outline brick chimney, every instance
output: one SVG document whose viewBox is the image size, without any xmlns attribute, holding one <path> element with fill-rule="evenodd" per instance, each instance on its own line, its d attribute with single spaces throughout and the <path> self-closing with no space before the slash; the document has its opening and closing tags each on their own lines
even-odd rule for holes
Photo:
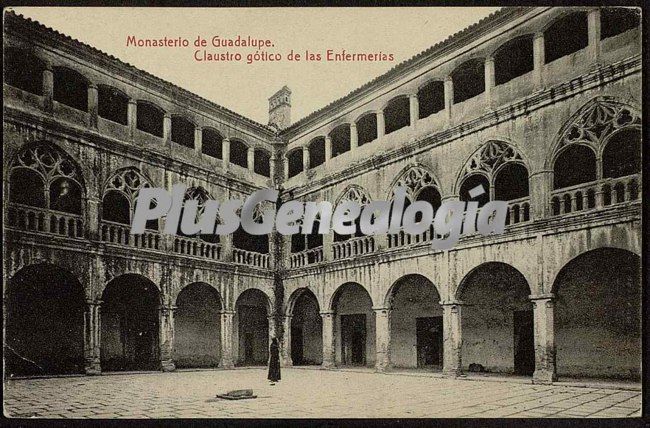
<svg viewBox="0 0 650 428">
<path fill-rule="evenodd" d="M 282 130 L 288 127 L 291 123 L 291 90 L 285 85 L 277 92 L 269 98 L 269 125 L 275 126 L 277 129 Z"/>
</svg>

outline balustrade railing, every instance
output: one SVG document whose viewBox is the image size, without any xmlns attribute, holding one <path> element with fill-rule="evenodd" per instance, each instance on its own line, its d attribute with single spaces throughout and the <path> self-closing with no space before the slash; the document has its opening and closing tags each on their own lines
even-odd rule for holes
<svg viewBox="0 0 650 428">
<path fill-rule="evenodd" d="M 316 247 L 318 248 L 309 249 L 295 254 L 291 254 L 290 259 L 290 267 L 295 268 L 305 266 L 311 264 L 322 262 L 324 259 L 324 253 L 322 247 Z"/>
<path fill-rule="evenodd" d="M 639 174 L 626 176 L 617 178 L 609 178 L 555 190 L 551 194 L 551 204 L 550 211 L 553 216 L 576 212 L 602 208 L 608 206 L 633 201 L 639 199 L 641 192 L 641 178 Z"/>
<path fill-rule="evenodd" d="M 207 242 L 197 237 L 175 237 L 172 251 L 176 253 L 191 256 L 206 258 L 214 260 L 221 260 L 221 248 L 220 244 Z"/>
<path fill-rule="evenodd" d="M 121 245 L 146 249 L 158 250 L 162 249 L 161 236 L 158 232 L 150 231 L 146 231 L 142 234 L 130 234 L 130 226 L 114 222 L 103 220 L 100 224 L 100 239 L 105 242 Z"/>
<path fill-rule="evenodd" d="M 530 221 L 530 199 L 527 195 L 526 197 L 516 199 L 508 202 L 508 212 L 505 223 L 507 225 L 512 225 Z"/>
<path fill-rule="evenodd" d="M 257 267 L 266 268 L 270 267 L 270 258 L 269 254 L 265 254 L 234 248 L 233 249 L 233 262 L 239 264 L 247 265 Z"/>
<path fill-rule="evenodd" d="M 84 223 L 81 216 L 64 212 L 12 203 L 9 205 L 7 215 L 7 226 L 26 231 L 49 233 L 74 238 L 84 238 Z"/>
<path fill-rule="evenodd" d="M 373 252 L 375 251 L 375 241 L 373 236 L 363 236 L 345 240 L 347 241 L 334 242 L 332 246 L 333 254 L 333 259 L 342 259 L 361 255 Z"/>
<path fill-rule="evenodd" d="M 388 235 L 388 248 L 392 248 L 405 246 L 414 245 L 422 243 L 429 242 L 435 238 L 434 228 L 432 223 L 429 228 L 422 233 L 418 234 L 409 234 L 401 230 L 397 233 Z"/>
</svg>

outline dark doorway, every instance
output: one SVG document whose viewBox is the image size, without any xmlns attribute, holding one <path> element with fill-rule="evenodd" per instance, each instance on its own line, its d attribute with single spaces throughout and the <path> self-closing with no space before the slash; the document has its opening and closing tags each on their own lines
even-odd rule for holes
<svg viewBox="0 0 650 428">
<path fill-rule="evenodd" d="M 242 305 L 239 309 L 240 317 L 240 322 L 239 326 L 240 332 L 240 336 L 243 340 L 242 346 L 243 348 L 243 358 L 241 362 L 242 365 L 266 365 L 268 357 L 268 322 L 266 308 L 257 306 L 246 306 Z"/>
<path fill-rule="evenodd" d="M 420 317 L 416 318 L 416 338 L 417 360 L 417 367 L 420 368 L 441 366 L 443 345 L 442 325 L 442 317 Z"/>
<path fill-rule="evenodd" d="M 366 314 L 353 314 L 351 315 L 341 315 L 341 328 L 342 360 L 344 365 L 365 365 L 366 359 Z"/>
<path fill-rule="evenodd" d="M 515 374 L 524 375 L 532 375 L 534 371 L 535 367 L 534 334 L 533 319 L 533 310 L 514 311 L 514 368 Z"/>
<path fill-rule="evenodd" d="M 297 326 L 291 326 L 291 353 L 292 363 L 295 365 L 300 365 L 304 364 L 303 345 L 303 331 L 301 327 Z"/>
</svg>

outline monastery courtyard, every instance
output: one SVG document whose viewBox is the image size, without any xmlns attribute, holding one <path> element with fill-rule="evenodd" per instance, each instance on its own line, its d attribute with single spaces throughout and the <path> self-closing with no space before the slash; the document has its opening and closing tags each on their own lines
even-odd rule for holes
<svg viewBox="0 0 650 428">
<path fill-rule="evenodd" d="M 534 385 L 526 378 L 504 378 L 469 375 L 465 378 L 449 379 L 434 373 L 406 372 L 375 373 L 369 369 L 349 370 L 327 370 L 300 368 L 282 369 L 282 382 L 272 386 L 268 384 L 265 368 L 244 368 L 233 370 L 216 370 L 111 374 L 88 376 L 11 380 L 5 382 L 5 416 L 23 418 L 249 418 L 331 418 L 492 417 L 630 417 L 641 416 L 641 392 L 639 384 L 559 382 L 553 385 Z M 236 401 L 217 399 L 215 394 L 251 387 L 258 398 Z"/>
</svg>

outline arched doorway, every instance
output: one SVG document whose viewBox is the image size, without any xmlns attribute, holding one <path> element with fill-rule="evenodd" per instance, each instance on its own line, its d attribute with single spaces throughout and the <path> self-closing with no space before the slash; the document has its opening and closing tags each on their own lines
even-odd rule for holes
<svg viewBox="0 0 650 428">
<path fill-rule="evenodd" d="M 84 373 L 84 318 L 85 296 L 83 288 L 77 279 L 68 272 L 56 266 L 48 264 L 26 266 L 16 273 L 8 282 L 6 310 L 5 349 L 5 368 L 7 376 L 76 373 Z"/>
<path fill-rule="evenodd" d="M 236 360 L 238 365 L 245 366 L 266 365 L 268 359 L 269 337 L 269 301 L 267 296 L 261 290 L 255 289 L 248 289 L 241 294 L 237 300 L 236 304 L 235 327 L 238 337 L 237 343 L 238 343 Z"/>
<path fill-rule="evenodd" d="M 533 375 L 535 364 L 533 312 L 532 304 L 529 299 L 530 289 L 524 276 L 512 266 L 498 262 L 487 262 L 473 269 L 461 282 L 458 297 L 463 302 L 461 326 L 462 330 L 462 354 L 463 370 L 480 371 Z"/>
<path fill-rule="evenodd" d="M 174 361 L 177 367 L 218 367 L 221 356 L 221 326 L 220 315 L 222 308 L 222 302 L 218 291 L 206 283 L 193 283 L 182 289 L 176 300 L 176 310 L 174 316 L 175 333 L 174 338 Z"/>
<path fill-rule="evenodd" d="M 102 296 L 101 317 L 101 362 L 103 371 L 145 370 L 155 370 L 160 368 L 159 333 L 159 308 L 161 301 L 159 291 L 155 284 L 145 277 L 135 274 L 124 274 L 110 281 L 105 288 Z"/>
<path fill-rule="evenodd" d="M 401 278 L 394 284 L 389 292 L 388 301 L 391 309 L 390 354 L 390 362 L 394 367 L 423 368 L 438 370 L 442 369 L 443 357 L 443 316 L 442 307 L 439 303 L 441 299 L 434 284 L 424 276 L 412 273 Z"/>
<path fill-rule="evenodd" d="M 564 266 L 558 274 L 553 285 L 553 291 L 556 296 L 554 325 L 556 345 L 556 360 L 558 376 L 639 379 L 641 362 L 641 306 L 640 257 L 624 249 L 602 248 L 579 255 Z"/>
<path fill-rule="evenodd" d="M 345 366 L 373 366 L 376 358 L 375 321 L 371 298 L 366 289 L 358 283 L 346 283 L 337 290 L 333 298 L 332 307 L 335 313 L 335 324 L 334 328 L 335 336 L 336 363 Z"/>
<path fill-rule="evenodd" d="M 322 321 L 318 301 L 312 292 L 306 288 L 302 288 L 294 292 L 298 294 L 293 301 L 290 338 L 291 336 L 291 356 L 293 365 L 319 365 L 323 362 L 322 341 Z"/>
</svg>

